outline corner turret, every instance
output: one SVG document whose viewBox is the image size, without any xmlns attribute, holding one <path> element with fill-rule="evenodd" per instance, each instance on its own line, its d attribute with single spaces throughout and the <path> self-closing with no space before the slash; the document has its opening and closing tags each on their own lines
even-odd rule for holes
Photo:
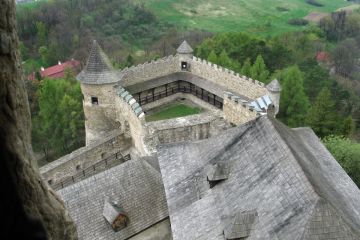
<svg viewBox="0 0 360 240">
<path fill-rule="evenodd" d="M 92 44 L 92 45 L 87 63 L 85 67 L 77 77 L 81 84 L 81 89 L 83 96 L 83 106 L 85 117 L 86 141 L 86 146 L 93 141 L 100 139 L 109 132 L 117 128 L 117 124 L 114 120 L 115 118 L 114 95 L 112 94 L 114 91 L 114 85 L 121 79 L 113 68 L 108 58 L 95 39 Z"/>
<path fill-rule="evenodd" d="M 275 79 L 269 83 L 266 87 L 269 93 L 271 99 L 275 107 L 275 116 L 279 111 L 280 98 L 281 90 L 281 86 L 278 80 L 276 79 Z"/>
<path fill-rule="evenodd" d="M 110 61 L 99 45 L 96 40 L 94 40 L 91 49 L 87 63 L 84 69 L 80 73 L 77 78 L 81 83 L 90 84 L 103 84 L 114 83 L 120 80 L 116 76 L 115 71 Z"/>
<path fill-rule="evenodd" d="M 186 40 L 184 40 L 178 48 L 177 51 L 181 64 L 181 70 L 184 71 L 189 71 L 190 67 L 189 60 L 192 59 L 193 55 L 193 50 Z"/>
</svg>

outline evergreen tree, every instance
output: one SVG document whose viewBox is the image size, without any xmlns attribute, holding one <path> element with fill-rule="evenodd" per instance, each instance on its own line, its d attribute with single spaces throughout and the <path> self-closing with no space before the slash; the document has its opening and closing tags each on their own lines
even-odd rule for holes
<svg viewBox="0 0 360 240">
<path fill-rule="evenodd" d="M 280 108 L 279 117 L 283 119 L 290 127 L 296 127 L 304 125 L 305 116 L 310 104 L 308 99 L 304 92 L 303 81 L 303 77 L 302 73 L 296 65 L 284 70 L 282 84 L 282 89 L 280 101 Z"/>
<path fill-rule="evenodd" d="M 261 55 L 258 55 L 255 62 L 251 68 L 250 73 L 250 77 L 254 79 L 258 80 L 264 83 L 266 83 L 268 82 L 269 72 Z"/>
<path fill-rule="evenodd" d="M 306 119 L 306 124 L 310 126 L 318 136 L 322 138 L 331 134 L 335 133 L 337 125 L 339 118 L 338 114 L 334 110 L 335 103 L 332 99 L 330 90 L 327 88 L 323 88 L 318 95 L 312 107 L 308 112 Z"/>
<path fill-rule="evenodd" d="M 227 54 L 225 50 L 223 50 L 220 54 L 217 60 L 217 62 L 219 65 L 229 69 L 233 69 L 233 65 L 232 61 Z"/>
<path fill-rule="evenodd" d="M 212 63 L 213 63 L 217 64 L 218 62 L 218 58 L 214 50 L 212 50 L 208 56 L 207 60 Z"/>
<path fill-rule="evenodd" d="M 250 77 L 251 73 L 251 63 L 250 58 L 247 58 L 244 63 L 241 69 L 241 73 L 246 76 Z"/>
<path fill-rule="evenodd" d="M 348 116 L 348 117 L 344 119 L 342 129 L 342 135 L 349 137 L 350 136 L 354 133 L 355 129 L 355 125 L 353 120 L 351 116 Z"/>
</svg>

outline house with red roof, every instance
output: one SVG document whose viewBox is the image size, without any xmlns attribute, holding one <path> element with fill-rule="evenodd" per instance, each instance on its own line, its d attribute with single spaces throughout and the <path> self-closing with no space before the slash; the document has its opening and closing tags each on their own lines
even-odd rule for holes
<svg viewBox="0 0 360 240">
<path fill-rule="evenodd" d="M 317 52 L 316 56 L 316 60 L 320 63 L 329 63 L 331 59 L 330 55 L 328 53 L 324 51 L 319 51 L 321 52 Z"/>
<path fill-rule="evenodd" d="M 66 69 L 71 69 L 75 75 L 79 73 L 81 64 L 79 61 L 73 59 L 62 63 L 59 60 L 58 64 L 47 68 L 41 68 L 39 72 L 41 79 L 45 78 L 53 78 L 51 79 L 60 78 L 64 78 Z M 28 76 L 28 80 L 36 80 L 36 75 L 34 71 L 33 73 Z"/>
</svg>

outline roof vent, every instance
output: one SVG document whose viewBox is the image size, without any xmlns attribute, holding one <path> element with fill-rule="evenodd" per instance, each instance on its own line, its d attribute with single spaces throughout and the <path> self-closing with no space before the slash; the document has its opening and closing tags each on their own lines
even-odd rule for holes
<svg viewBox="0 0 360 240">
<path fill-rule="evenodd" d="M 219 162 L 217 164 L 211 165 L 207 171 L 207 179 L 210 185 L 210 188 L 214 187 L 214 186 L 220 182 L 220 181 L 225 180 L 228 178 L 230 170 L 227 162 Z"/>
<path fill-rule="evenodd" d="M 228 240 L 239 239 L 245 238 L 249 236 L 252 229 L 253 229 L 253 225 L 255 221 L 258 216 L 258 214 L 256 210 L 248 210 L 250 211 L 245 211 L 237 213 L 235 217 L 231 218 L 229 222 L 227 223 L 225 228 L 224 231 L 225 238 Z"/>
<path fill-rule="evenodd" d="M 103 215 L 106 220 L 111 226 L 115 232 L 119 231 L 124 228 L 128 225 L 128 218 L 125 213 L 124 211 L 117 202 L 113 201 L 106 200 L 104 205 L 103 214 Z"/>
</svg>

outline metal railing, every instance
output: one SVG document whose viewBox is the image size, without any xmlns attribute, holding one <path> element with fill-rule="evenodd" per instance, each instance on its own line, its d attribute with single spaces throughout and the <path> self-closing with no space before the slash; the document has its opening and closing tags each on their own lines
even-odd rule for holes
<svg viewBox="0 0 360 240">
<path fill-rule="evenodd" d="M 156 92 L 155 94 L 155 89 L 153 89 L 153 94 L 140 98 L 138 96 L 138 102 L 140 105 L 144 105 L 172 95 L 178 93 L 186 93 L 191 94 L 212 105 L 220 109 L 224 108 L 223 107 L 223 99 L 209 92 L 204 89 L 200 88 L 195 85 L 194 84 L 183 81 L 178 81 L 182 83 L 180 85 L 179 83 L 177 87 L 166 88 L 166 90 L 164 91 Z M 136 93 L 132 95 L 142 96 L 141 95 L 141 93 Z"/>
<path fill-rule="evenodd" d="M 58 190 L 64 188 L 87 178 L 96 174 L 112 167 L 120 164 L 126 161 L 131 160 L 131 158 L 130 154 L 123 156 L 120 152 L 116 152 L 118 153 L 113 154 L 106 158 L 82 170 L 78 170 L 78 172 L 74 175 L 65 178 L 60 181 L 50 185 L 54 190 Z"/>
</svg>

